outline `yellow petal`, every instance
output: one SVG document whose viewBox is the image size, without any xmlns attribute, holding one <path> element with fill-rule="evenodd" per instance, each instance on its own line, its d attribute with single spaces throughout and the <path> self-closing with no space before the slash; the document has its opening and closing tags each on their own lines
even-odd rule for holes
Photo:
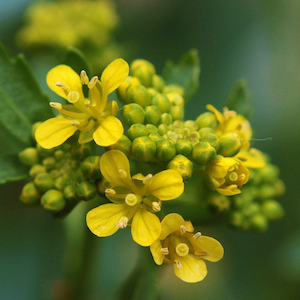
<svg viewBox="0 0 300 300">
<path fill-rule="evenodd" d="M 183 193 L 184 189 L 184 184 L 181 175 L 177 172 L 173 170 L 165 170 L 154 175 L 148 183 L 147 188 L 147 195 L 152 195 L 156 197 L 161 200 L 169 200 L 174 199 L 178 197 Z"/>
<path fill-rule="evenodd" d="M 231 186 L 228 188 L 216 188 L 217 191 L 221 194 L 227 196 L 231 196 L 236 195 L 241 193 L 241 190 L 239 189 L 235 186 Z"/>
<path fill-rule="evenodd" d="M 122 137 L 124 130 L 123 126 L 119 119 L 116 118 L 116 117 L 110 116 L 106 118 L 101 123 L 94 133 L 93 136 L 95 143 L 99 145 L 100 146 L 106 147 L 110 146 L 114 144 Z"/>
<path fill-rule="evenodd" d="M 48 149 L 58 146 L 65 142 L 68 138 L 74 134 L 78 128 L 76 126 L 72 125 L 70 120 L 60 117 L 52 118 L 47 120 L 40 125 L 35 132 L 35 136 L 36 140 L 43 148 Z"/>
<path fill-rule="evenodd" d="M 223 114 L 216 109 L 213 105 L 208 104 L 207 106 L 206 104 L 206 108 L 215 114 L 215 115 L 217 119 L 220 124 L 223 124 L 224 120 Z"/>
<path fill-rule="evenodd" d="M 206 265 L 204 261 L 200 259 L 198 259 L 193 255 L 189 254 L 183 257 L 180 257 L 176 255 L 176 260 L 181 264 L 181 268 L 179 268 L 177 264 L 174 263 L 174 272 L 177 277 L 186 282 L 193 283 L 198 282 L 202 280 L 206 277 L 207 273 L 207 270 Z"/>
<path fill-rule="evenodd" d="M 176 213 L 171 213 L 164 217 L 164 218 L 161 223 L 162 230 L 161 232 L 160 239 L 162 240 L 172 233 L 180 229 L 180 226 L 185 224 L 185 221 L 182 216 Z"/>
<path fill-rule="evenodd" d="M 158 217 L 154 214 L 146 210 L 145 206 L 143 204 L 136 212 L 133 218 L 131 231 L 133 239 L 135 242 L 142 246 L 149 246 L 156 240 L 157 240 L 160 235 L 161 231 L 161 225 Z"/>
<path fill-rule="evenodd" d="M 165 255 L 161 253 L 162 246 L 160 241 L 158 240 L 157 240 L 152 244 L 150 246 L 150 250 L 153 257 L 154 261 L 157 265 L 161 265 L 163 262 Z"/>
<path fill-rule="evenodd" d="M 238 153 L 235 157 L 241 161 L 246 167 L 255 168 L 261 168 L 265 166 L 265 162 L 262 157 L 252 155 L 251 151 L 255 149 L 250 149 L 250 152 L 242 152 Z"/>
<path fill-rule="evenodd" d="M 108 95 L 119 87 L 121 83 L 125 80 L 128 75 L 129 71 L 129 67 L 126 61 L 122 59 L 116 59 L 106 67 L 102 74 L 101 78 L 101 82 L 103 91 L 103 95 L 104 94 Z"/>
<path fill-rule="evenodd" d="M 127 217 L 130 221 L 135 210 L 131 207 L 125 204 L 105 204 L 93 209 L 87 213 L 86 220 L 88 226 L 92 233 L 100 237 L 104 237 L 109 236 L 115 233 L 118 229 L 117 224 L 122 217 Z"/>
<path fill-rule="evenodd" d="M 221 244 L 215 239 L 210 237 L 204 236 L 200 236 L 200 238 L 198 239 L 190 238 L 190 240 L 194 247 L 195 252 L 202 253 L 207 253 L 207 255 L 200 257 L 206 260 L 214 262 L 218 261 L 222 258 L 224 254 L 224 250 Z"/>
<path fill-rule="evenodd" d="M 66 65 L 58 65 L 52 69 L 48 72 L 46 80 L 48 85 L 50 89 L 60 96 L 66 99 L 67 99 L 67 96 L 62 88 L 57 86 L 56 83 L 59 82 L 66 84 L 69 88 L 69 92 L 72 91 L 77 91 L 82 99 L 83 98 L 84 98 L 82 90 L 82 86 L 81 82 L 80 77 L 73 69 Z"/>
<path fill-rule="evenodd" d="M 116 150 L 110 150 L 102 155 L 100 162 L 100 168 L 101 172 L 105 179 L 111 183 L 112 187 L 125 187 L 131 190 L 131 185 L 132 185 L 131 181 L 130 168 L 129 162 L 127 156 L 123 152 Z M 127 177 L 121 176 L 119 170 L 122 170 L 126 173 Z"/>
</svg>

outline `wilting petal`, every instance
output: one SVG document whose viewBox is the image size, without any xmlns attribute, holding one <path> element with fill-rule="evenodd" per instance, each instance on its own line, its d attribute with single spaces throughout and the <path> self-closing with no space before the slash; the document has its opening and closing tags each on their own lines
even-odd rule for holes
<svg viewBox="0 0 300 300">
<path fill-rule="evenodd" d="M 182 216 L 176 213 L 171 213 L 164 217 L 164 218 L 161 223 L 162 230 L 161 232 L 160 239 L 162 240 L 172 233 L 178 230 L 180 230 L 180 226 L 185 224 L 185 221 Z"/>
<path fill-rule="evenodd" d="M 76 132 L 78 128 L 76 126 L 72 125 L 70 120 L 60 117 L 52 118 L 47 120 L 40 125 L 35 132 L 35 136 L 36 140 L 43 148 L 48 149 L 61 145 L 63 143 L 71 136 Z"/>
<path fill-rule="evenodd" d="M 101 123 L 97 129 L 94 133 L 93 136 L 95 143 L 99 145 L 100 146 L 106 147 L 110 146 L 114 144 L 122 137 L 124 130 L 123 126 L 119 119 L 115 118 L 117 117 L 110 116 L 105 119 Z"/>
<path fill-rule="evenodd" d="M 83 98 L 84 98 L 82 90 L 82 86 L 81 82 L 80 77 L 73 69 L 66 65 L 58 65 L 52 69 L 48 72 L 46 80 L 48 85 L 50 89 L 60 96 L 66 99 L 67 99 L 67 96 L 62 88 L 57 86 L 56 83 L 59 82 L 66 84 L 69 88 L 70 90 L 68 91 L 77 91 L 82 99 Z"/>
<path fill-rule="evenodd" d="M 156 240 L 157 240 L 160 235 L 161 231 L 161 226 L 159 218 L 154 214 L 146 210 L 146 209 L 143 204 L 136 212 L 133 218 L 131 231 L 132 235 L 134 241 L 142 246 L 149 246 Z"/>
<path fill-rule="evenodd" d="M 148 183 L 147 190 L 147 195 L 152 195 L 156 197 L 161 200 L 169 200 L 174 199 L 178 197 L 183 193 L 184 189 L 184 184 L 181 175 L 177 172 L 173 170 L 165 170 L 154 175 Z"/>
<path fill-rule="evenodd" d="M 200 259 L 197 259 L 194 255 L 190 254 L 187 255 L 183 257 L 181 257 L 176 255 L 176 260 L 180 263 L 181 267 L 178 267 L 178 265 L 174 263 L 174 272 L 177 277 L 186 282 L 193 283 L 198 282 L 202 280 L 206 277 L 207 273 L 207 270 L 206 265 L 204 261 Z"/>
<path fill-rule="evenodd" d="M 160 240 L 156 240 L 153 244 L 150 245 L 150 250 L 153 257 L 154 261 L 157 265 L 161 265 L 163 262 L 165 255 L 161 252 L 162 246 Z"/>
</svg>

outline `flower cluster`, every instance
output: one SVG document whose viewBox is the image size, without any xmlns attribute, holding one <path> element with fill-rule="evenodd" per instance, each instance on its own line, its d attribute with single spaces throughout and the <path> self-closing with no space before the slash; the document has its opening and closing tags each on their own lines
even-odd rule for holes
<svg viewBox="0 0 300 300">
<path fill-rule="evenodd" d="M 195 233 L 193 225 L 179 214 L 181 205 L 185 208 L 189 206 L 189 201 L 181 201 L 190 197 L 185 195 L 185 189 L 190 183 L 204 188 L 201 194 L 207 196 L 192 195 L 198 202 L 202 202 L 202 208 L 220 213 L 226 213 L 230 223 L 240 227 L 259 223 L 262 210 L 269 220 L 279 219 L 283 215 L 283 211 L 272 198 L 275 194 L 266 192 L 267 196 L 261 196 L 262 186 L 274 180 L 274 169 L 259 151 L 250 147 L 252 131 L 249 121 L 243 116 L 225 107 L 222 113 L 211 105 L 207 105 L 208 111 L 201 114 L 194 120 L 184 120 L 185 91 L 183 87 L 174 83 L 166 83 L 163 77 L 157 74 L 153 65 L 149 62 L 141 59 L 133 61 L 130 67 L 123 59 L 117 59 L 107 66 L 100 79 L 96 76 L 90 80 L 84 70 L 79 76 L 67 65 L 60 65 L 50 70 L 47 76 L 47 83 L 54 92 L 67 100 L 70 104 L 63 104 L 51 102 L 50 105 L 59 111 L 60 115 L 45 121 L 36 128 L 35 136 L 39 148 L 52 153 L 40 163 L 40 157 L 29 164 L 38 171 L 30 171 L 34 176 L 29 188 L 25 186 L 20 199 L 25 203 L 29 202 L 29 195 L 34 186 L 38 195 L 33 202 L 40 203 L 47 209 L 46 196 L 39 197 L 42 190 L 46 194 L 55 187 L 66 201 L 89 200 L 97 195 L 106 199 L 101 205 L 89 211 L 86 218 L 87 225 L 94 234 L 100 237 L 111 236 L 120 229 L 131 227 L 132 240 L 144 247 L 149 247 L 156 264 L 173 263 L 175 275 L 187 282 L 198 282 L 205 278 L 207 271 L 204 260 L 215 262 L 223 257 L 223 248 L 217 240 L 203 235 L 199 232 Z M 71 154 L 64 153 L 63 160 L 59 154 L 70 143 L 72 149 L 82 149 L 91 145 L 105 147 L 105 153 L 99 156 L 96 151 L 77 160 L 78 171 L 82 176 L 79 180 L 72 172 L 73 158 Z M 116 101 L 107 102 L 107 96 L 116 90 L 124 105 L 121 109 L 121 120 L 117 116 L 119 109 Z M 46 172 L 47 177 L 52 183 L 46 188 L 39 186 L 37 178 Z M 238 224 L 236 215 L 242 212 L 249 215 L 253 212 L 247 221 Z M 21 152 L 20 159 L 26 164 L 30 155 Z M 261 209 L 255 201 L 259 196 L 263 198 Z M 86 97 L 81 86 L 87 85 L 89 93 Z M 174 213 L 174 208 L 168 203 L 175 203 L 179 213 Z M 248 193 L 259 191 L 248 201 Z M 244 187 L 249 180 L 249 187 L 244 194 Z M 75 187 L 72 195 L 70 186 Z M 277 173 L 275 180 L 280 183 Z M 40 151 L 33 148 L 33 153 Z"/>
</svg>

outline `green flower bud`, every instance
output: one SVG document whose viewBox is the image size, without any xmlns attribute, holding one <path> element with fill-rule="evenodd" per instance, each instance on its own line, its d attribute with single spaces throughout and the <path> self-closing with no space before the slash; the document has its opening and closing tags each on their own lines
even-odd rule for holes
<svg viewBox="0 0 300 300">
<path fill-rule="evenodd" d="M 128 130 L 127 134 L 130 140 L 134 140 L 135 138 L 143 136 L 147 136 L 149 133 L 145 125 L 141 124 L 137 123 L 139 124 L 133 124 Z"/>
<path fill-rule="evenodd" d="M 32 166 L 29 172 L 30 177 L 33 179 L 40 173 L 42 173 L 46 172 L 46 170 L 44 166 L 37 164 L 33 166 Z"/>
<path fill-rule="evenodd" d="M 157 125 L 159 122 L 161 117 L 161 113 L 158 107 L 157 107 L 153 105 L 151 106 L 147 106 L 145 109 L 145 122 L 149 124 L 152 124 Z"/>
<path fill-rule="evenodd" d="M 170 111 L 171 105 L 169 100 L 166 95 L 162 94 L 156 94 L 152 99 L 152 104 L 158 107 L 161 113 L 166 113 Z"/>
<path fill-rule="evenodd" d="M 237 228 L 243 229 L 247 229 L 249 225 L 247 221 L 246 220 L 245 216 L 239 211 L 231 211 L 228 216 L 228 220 L 229 224 Z"/>
<path fill-rule="evenodd" d="M 52 178 L 55 179 L 62 175 L 60 171 L 56 169 L 52 170 L 51 169 L 50 173 L 49 173 Z"/>
<path fill-rule="evenodd" d="M 200 139 L 200 134 L 196 131 L 194 131 L 190 133 L 189 136 L 190 140 L 194 140 L 193 139 L 197 140 L 197 143 Z"/>
<path fill-rule="evenodd" d="M 52 156 L 55 150 L 55 148 L 47 149 L 42 148 L 38 143 L 36 146 L 36 148 L 38 153 L 41 157 L 45 157 Z"/>
<path fill-rule="evenodd" d="M 91 149 L 89 145 L 87 144 L 80 144 L 72 149 L 71 153 L 74 158 L 79 160 L 83 160 L 87 157 L 91 155 Z"/>
<path fill-rule="evenodd" d="M 200 135 L 201 138 L 203 138 L 208 134 L 215 134 L 215 133 L 214 129 L 208 127 L 204 127 L 202 128 L 198 131 Z"/>
<path fill-rule="evenodd" d="M 143 161 L 148 161 L 152 160 L 156 152 L 156 145 L 154 141 L 149 137 L 147 136 L 143 136 L 145 137 L 139 137 L 133 140 L 132 145 L 132 153 L 136 159 Z"/>
<path fill-rule="evenodd" d="M 128 157 L 130 157 L 131 153 L 131 141 L 127 136 L 123 135 L 116 143 L 108 147 L 109 150 L 117 150 L 121 151 Z"/>
<path fill-rule="evenodd" d="M 80 183 L 79 183 L 76 188 L 76 193 L 78 197 L 82 200 L 87 201 L 93 199 L 97 194 L 97 190 L 95 184 L 89 181 L 84 181 Z"/>
<path fill-rule="evenodd" d="M 191 132 L 192 131 L 197 131 L 199 129 L 197 123 L 195 121 L 191 120 L 188 120 L 184 122 L 184 126 L 185 128 L 189 128 Z"/>
<path fill-rule="evenodd" d="M 203 142 L 207 142 L 218 151 L 219 147 L 220 147 L 220 143 L 218 138 L 217 135 L 216 135 L 212 133 L 205 135 L 202 139 L 201 141 Z"/>
<path fill-rule="evenodd" d="M 159 92 L 155 89 L 150 87 L 151 88 L 147 88 L 147 89 L 151 96 L 151 98 L 155 97 L 158 93 Z"/>
<path fill-rule="evenodd" d="M 157 143 L 165 139 L 159 134 L 157 133 L 152 133 L 150 134 L 149 135 L 149 136 L 155 143 L 157 146 Z"/>
<path fill-rule="evenodd" d="M 285 192 L 285 185 L 283 181 L 279 179 L 277 179 L 274 184 L 276 192 L 275 193 L 276 197 L 282 196 Z"/>
<path fill-rule="evenodd" d="M 65 155 L 64 151 L 63 151 L 60 149 L 59 149 L 54 152 L 54 156 L 57 161 L 60 161 L 65 158 Z"/>
<path fill-rule="evenodd" d="M 168 132 L 169 130 L 168 125 L 166 124 L 160 124 L 158 127 L 158 133 L 162 136 Z"/>
<path fill-rule="evenodd" d="M 175 93 L 181 95 L 182 97 L 184 93 L 184 89 L 181 86 L 174 84 L 166 86 L 165 86 L 163 90 L 163 93 L 167 94 L 171 93 Z"/>
<path fill-rule="evenodd" d="M 216 151 L 214 147 L 213 147 L 207 142 L 200 142 L 195 145 L 193 150 L 192 153 L 192 158 L 195 163 L 201 166 L 207 165 L 214 157 L 216 155 Z"/>
<path fill-rule="evenodd" d="M 66 203 L 66 202 L 61 191 L 53 190 L 55 189 L 50 189 L 43 195 L 41 199 L 41 203 L 44 209 L 50 212 L 51 212 L 55 213 L 60 211 L 65 207 Z"/>
<path fill-rule="evenodd" d="M 44 158 L 42 163 L 46 170 L 49 171 L 55 168 L 56 166 L 56 161 L 54 157 L 47 157 L 45 158 Z"/>
<path fill-rule="evenodd" d="M 171 141 L 167 140 L 163 140 L 157 143 L 156 157 L 161 161 L 168 161 L 172 159 L 176 154 L 176 149 L 174 145 Z"/>
<path fill-rule="evenodd" d="M 132 75 L 138 78 L 143 85 L 147 87 L 151 86 L 152 84 L 152 78 L 153 76 L 156 72 L 154 66 L 149 62 L 145 60 L 139 59 L 132 62 L 130 70 Z"/>
<path fill-rule="evenodd" d="M 184 181 L 186 181 L 192 177 L 193 169 L 193 163 L 183 155 L 176 155 L 169 163 L 167 166 L 167 169 L 171 169 L 174 170 L 179 173 L 182 177 Z"/>
<path fill-rule="evenodd" d="M 258 169 L 259 172 L 262 180 L 266 182 L 273 182 L 278 178 L 279 174 L 279 168 L 276 166 L 271 164 L 267 164 L 262 168 Z"/>
<path fill-rule="evenodd" d="M 154 88 L 161 92 L 162 92 L 165 86 L 165 82 L 163 78 L 160 76 L 156 74 L 154 74 L 152 78 L 152 84 Z"/>
<path fill-rule="evenodd" d="M 152 104 L 152 99 L 151 95 L 145 87 L 141 85 L 133 85 L 128 88 L 126 98 L 126 103 L 134 103 L 138 104 L 144 108 Z"/>
<path fill-rule="evenodd" d="M 121 84 L 117 90 L 117 94 L 119 99 L 124 103 L 126 103 L 126 97 L 128 88 L 132 85 L 139 85 L 141 84 L 137 77 L 128 76 L 122 84 L 121 82 Z"/>
<path fill-rule="evenodd" d="M 220 147 L 217 153 L 225 157 L 231 157 L 237 154 L 239 151 L 242 145 L 240 140 L 235 133 L 230 132 L 226 132 L 219 137 Z"/>
<path fill-rule="evenodd" d="M 210 196 L 208 200 L 208 206 L 211 211 L 215 213 L 222 213 L 229 210 L 230 208 L 230 202 L 229 198 L 223 195 L 213 194 L 215 195 Z"/>
<path fill-rule="evenodd" d="M 20 199 L 24 204 L 29 205 L 38 205 L 40 202 L 41 195 L 40 193 L 33 182 L 28 182 L 23 188 L 21 194 Z"/>
<path fill-rule="evenodd" d="M 66 187 L 67 183 L 68 182 L 66 178 L 62 176 L 55 178 L 54 183 L 54 188 L 58 190 L 62 190 L 61 191 Z"/>
<path fill-rule="evenodd" d="M 214 114 L 210 112 L 205 112 L 197 117 L 196 122 L 198 125 L 200 129 L 206 127 L 208 127 L 214 129 L 217 127 L 218 123 L 217 119 L 216 118 L 215 114 Z"/>
<path fill-rule="evenodd" d="M 181 108 L 183 107 L 185 103 L 184 104 L 184 100 L 183 98 L 180 94 L 174 93 L 170 93 L 166 94 L 166 95 L 170 102 L 171 106 L 177 106 Z"/>
<path fill-rule="evenodd" d="M 72 149 L 73 146 L 72 145 L 68 143 L 65 143 L 60 146 L 61 148 L 60 149 L 66 153 L 70 153 Z"/>
<path fill-rule="evenodd" d="M 284 218 L 283 217 L 285 213 L 281 205 L 281 204 L 274 200 L 267 200 L 262 203 L 262 208 L 261 206 L 262 212 L 267 218 L 268 219 L 272 221 L 276 221 L 282 218 Z"/>
<path fill-rule="evenodd" d="M 193 148 L 192 143 L 186 138 L 179 138 L 181 139 L 177 139 L 176 142 L 175 146 L 176 148 L 176 152 L 177 154 L 181 154 L 185 156 L 189 156 L 192 152 Z"/>
<path fill-rule="evenodd" d="M 259 187 L 259 197 L 263 199 L 266 199 L 271 198 L 276 196 L 276 189 L 273 184 L 265 183 Z"/>
<path fill-rule="evenodd" d="M 254 230 L 259 233 L 263 233 L 267 231 L 268 227 L 268 221 L 266 217 L 262 214 L 260 213 L 258 213 L 251 216 L 250 221 L 250 227 Z"/>
<path fill-rule="evenodd" d="M 68 200 L 69 201 L 76 201 L 78 198 L 76 193 L 76 189 L 77 190 L 75 185 L 69 185 L 64 188 L 63 193 L 64 198 Z"/>
<path fill-rule="evenodd" d="M 54 181 L 50 174 L 46 173 L 41 173 L 37 174 L 34 180 L 34 182 L 37 187 L 40 191 L 45 192 L 53 187 L 54 183 Z"/>
<path fill-rule="evenodd" d="M 168 113 L 163 113 L 160 118 L 160 119 L 159 123 L 162 124 L 169 125 L 171 124 L 173 120 L 172 116 Z"/>
<path fill-rule="evenodd" d="M 171 117 L 172 115 L 173 120 L 182 120 L 184 116 L 184 108 L 179 106 L 174 106 L 172 107 L 171 107 L 170 111 Z"/>
<path fill-rule="evenodd" d="M 20 162 L 27 166 L 32 166 L 39 163 L 39 158 L 38 153 L 36 148 L 29 147 L 31 148 L 27 148 L 20 152 L 18 156 L 19 156 L 19 160 L 22 161 Z"/>
<path fill-rule="evenodd" d="M 249 217 L 255 214 L 260 213 L 260 205 L 258 203 L 254 202 L 251 203 L 247 205 L 244 205 L 242 208 L 242 212 L 245 216 Z"/>
<path fill-rule="evenodd" d="M 146 127 L 149 133 L 149 134 L 154 133 L 158 133 L 158 129 L 155 125 L 151 124 L 146 124 Z"/>
<path fill-rule="evenodd" d="M 143 124 L 145 119 L 145 114 L 144 110 L 140 105 L 133 103 L 132 104 L 128 104 L 123 107 L 122 110 L 122 116 L 125 123 L 129 126 L 130 126 L 133 124 L 139 123 Z"/>
<path fill-rule="evenodd" d="M 101 177 L 100 166 L 100 156 L 90 156 L 86 158 L 81 165 L 81 170 L 83 174 L 86 179 L 97 179 Z"/>
</svg>

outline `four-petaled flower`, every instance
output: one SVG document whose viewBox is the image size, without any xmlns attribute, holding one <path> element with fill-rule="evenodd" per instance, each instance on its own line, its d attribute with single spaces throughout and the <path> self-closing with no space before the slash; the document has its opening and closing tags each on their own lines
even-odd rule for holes
<svg viewBox="0 0 300 300">
<path fill-rule="evenodd" d="M 161 225 L 158 217 L 153 213 L 161 210 L 161 202 L 177 198 L 183 193 L 184 185 L 182 178 L 175 170 L 165 170 L 158 173 L 153 176 L 149 173 L 146 177 L 141 174 L 137 174 L 131 178 L 129 162 L 125 154 L 117 150 L 112 150 L 103 154 L 100 161 L 100 166 L 101 172 L 105 179 L 110 182 L 112 188 L 106 189 L 105 194 L 113 203 L 105 204 L 91 210 L 87 215 L 87 224 L 90 230 L 96 235 L 100 237 L 110 236 L 115 233 L 118 229 L 126 227 L 131 221 L 131 231 L 134 241 L 143 246 L 149 246 L 161 235 Z"/>
<path fill-rule="evenodd" d="M 125 80 L 129 72 L 129 65 L 122 59 L 115 59 L 103 72 L 100 81 L 96 75 L 90 81 L 85 71 L 82 71 L 80 77 L 71 67 L 64 65 L 59 65 L 48 72 L 47 79 L 47 85 L 56 93 L 67 100 L 71 104 L 65 105 L 53 102 L 49 104 L 60 112 L 60 116 L 46 120 L 37 129 L 35 135 L 37 142 L 44 148 L 49 149 L 61 145 L 78 130 L 80 130 L 79 143 L 86 143 L 93 140 L 100 146 L 109 146 L 117 142 L 122 136 L 124 131 L 122 123 L 115 117 L 119 109 L 116 101 L 107 102 L 108 95 L 118 88 L 121 83 Z M 88 98 L 85 98 L 82 87 L 83 85 L 87 85 L 89 90 Z"/>
<path fill-rule="evenodd" d="M 184 281 L 189 283 L 198 282 L 202 280 L 206 277 L 207 273 L 206 265 L 203 259 L 214 262 L 218 261 L 223 257 L 224 251 L 222 245 L 216 240 L 210 237 L 204 236 L 199 232 L 193 234 L 194 229 L 192 223 L 184 220 L 182 216 L 175 213 L 173 213 L 166 216 L 161 223 L 162 230 L 159 238 L 149 247 L 156 265 L 160 265 L 163 263 L 173 263 L 175 275 Z"/>
</svg>

